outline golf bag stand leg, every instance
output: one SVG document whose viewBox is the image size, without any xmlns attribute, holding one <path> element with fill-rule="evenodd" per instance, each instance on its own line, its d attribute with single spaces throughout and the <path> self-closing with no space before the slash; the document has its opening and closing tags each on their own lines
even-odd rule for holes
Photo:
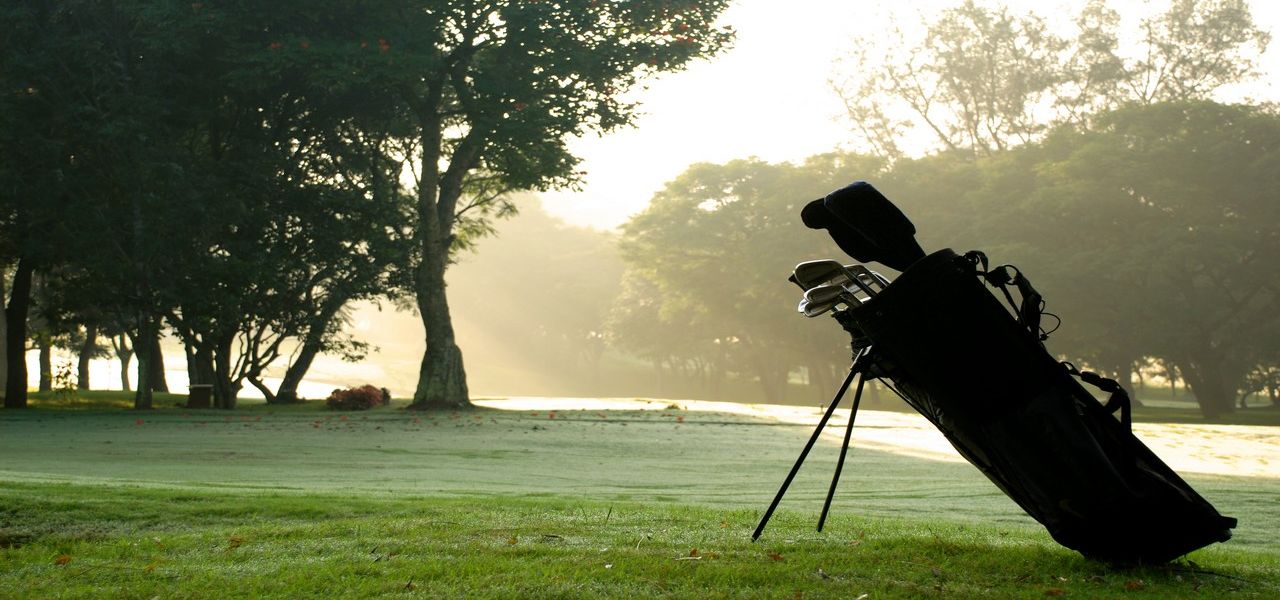
<svg viewBox="0 0 1280 600">
<path fill-rule="evenodd" d="M 795 476 L 822 432 L 837 406 L 848 389 L 853 379 L 862 369 L 861 363 L 868 357 L 871 347 L 860 348 L 855 356 L 848 374 L 834 396 L 829 406 L 780 487 L 773 500 L 758 524 L 752 535 L 752 541 L 757 540 L 760 536 Z"/>
<path fill-rule="evenodd" d="M 860 401 L 868 373 L 862 372 L 859 376 L 858 383 L 854 394 L 851 411 L 846 428 L 840 452 L 832 481 L 821 512 L 817 527 L 818 532 L 822 531 L 840 478 L 850 443 L 855 421 L 860 405 Z"/>
</svg>

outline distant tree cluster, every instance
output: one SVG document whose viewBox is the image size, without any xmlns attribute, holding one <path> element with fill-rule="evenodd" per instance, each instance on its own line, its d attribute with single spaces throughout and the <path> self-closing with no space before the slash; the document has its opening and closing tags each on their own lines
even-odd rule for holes
<svg viewBox="0 0 1280 600">
<path fill-rule="evenodd" d="M 492 230 L 492 219 L 513 212 L 509 192 L 571 184 L 581 176 L 565 143 L 572 135 L 627 125 L 635 109 L 623 94 L 648 76 L 678 69 L 727 45 L 733 33 L 713 24 L 728 3 L 649 0 L 631 2 L 561 1 L 248 2 L 56 1 L 6 2 L 0 9 L 0 252 L 10 276 L 6 314 L 6 407 L 26 405 L 25 351 L 33 339 L 45 358 L 52 343 L 77 349 L 84 365 L 107 337 L 123 363 L 138 361 L 137 408 L 148 408 L 164 373 L 158 340 L 167 333 L 182 341 L 191 382 L 211 384 L 216 405 L 232 409 L 243 384 L 254 385 L 271 401 L 296 400 L 298 383 L 318 352 L 360 357 L 365 346 L 342 333 L 345 310 L 356 300 L 404 296 L 416 303 L 428 343 L 414 400 L 419 407 L 467 405 L 468 391 L 443 285 L 452 254 Z M 267 368 L 287 361 L 283 384 L 273 391 L 262 380 Z"/>
<path fill-rule="evenodd" d="M 1120 56 L 1117 13 L 1100 0 L 1086 4 L 1076 39 L 1059 38 L 1035 15 L 1019 16 L 968 1 L 937 16 L 919 46 L 864 40 L 853 76 L 838 83 L 864 154 L 817 156 L 800 165 L 741 161 L 692 167 L 655 197 L 651 207 L 626 225 L 621 247 L 630 269 L 610 329 L 617 343 L 660 361 L 707 366 L 714 376 L 733 370 L 758 380 L 772 399 L 791 373 L 826 379 L 848 359 L 836 349 L 842 340 L 814 330 L 793 313 L 798 293 L 784 281 L 794 262 L 837 255 L 835 245 L 798 222 L 801 204 L 856 179 L 872 180 L 916 222 L 925 248 L 983 249 L 996 260 L 1018 264 L 1065 322 L 1049 341 L 1051 351 L 1129 382 L 1135 369 L 1161 364 L 1168 379 L 1186 381 L 1206 416 L 1231 412 L 1242 395 L 1264 389 L 1275 400 L 1280 383 L 1280 182 L 1280 113 L 1273 106 L 1224 105 L 1208 99 L 1220 87 L 1250 78 L 1270 37 L 1255 27 L 1246 5 L 1238 0 L 1173 0 L 1166 12 L 1141 22 L 1140 57 Z M 913 127 L 930 131 L 938 143 L 934 152 L 919 158 L 905 155 L 906 138 Z"/>
</svg>

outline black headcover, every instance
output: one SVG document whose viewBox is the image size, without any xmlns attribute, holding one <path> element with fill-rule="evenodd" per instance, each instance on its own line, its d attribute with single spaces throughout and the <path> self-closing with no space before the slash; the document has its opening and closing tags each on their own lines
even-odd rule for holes
<svg viewBox="0 0 1280 600">
<path fill-rule="evenodd" d="M 915 227 L 897 207 L 868 183 L 859 181 L 808 204 L 801 211 L 801 219 L 811 229 L 825 229 L 842 250 L 860 262 L 877 262 L 902 272 L 925 255 L 914 237 Z"/>
</svg>

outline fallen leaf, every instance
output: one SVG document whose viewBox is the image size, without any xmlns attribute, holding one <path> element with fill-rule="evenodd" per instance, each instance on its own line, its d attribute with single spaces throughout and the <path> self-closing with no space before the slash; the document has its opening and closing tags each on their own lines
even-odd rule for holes
<svg viewBox="0 0 1280 600">
<path fill-rule="evenodd" d="M 676 418 L 676 422 L 679 423 L 683 423 L 684 421 L 684 416 L 677 416 Z"/>
<path fill-rule="evenodd" d="M 508 539 L 506 543 L 509 545 L 514 545 L 518 543 L 518 537 L 514 535 L 509 538 Z"/>
<path fill-rule="evenodd" d="M 233 536 L 228 539 L 228 550 L 236 549 L 242 545 L 244 541 L 241 537 L 237 536 Z"/>
<path fill-rule="evenodd" d="M 934 577 L 940 577 L 943 575 L 942 574 L 941 570 L 935 567 L 931 569 L 931 572 Z"/>
<path fill-rule="evenodd" d="M 1065 590 L 1060 588 L 1052 588 L 1045 590 L 1044 595 L 1050 597 L 1060 597 L 1065 595 Z"/>
<path fill-rule="evenodd" d="M 412 590 L 416 587 L 411 578 L 405 585 L 403 589 L 408 590 Z"/>
<path fill-rule="evenodd" d="M 779 562 L 785 560 L 783 556 L 776 552 L 771 552 L 767 555 L 771 560 Z"/>
<path fill-rule="evenodd" d="M 148 573 L 154 572 L 159 565 L 159 560 L 150 563 L 144 566 L 143 570 Z"/>
<path fill-rule="evenodd" d="M 722 529 L 727 529 L 730 527 L 730 523 L 727 521 L 722 521 L 720 525 Z"/>
<path fill-rule="evenodd" d="M 71 557 L 66 554 L 61 554 L 56 557 L 54 561 L 56 565 L 63 566 L 67 564 L 71 561 Z"/>
<path fill-rule="evenodd" d="M 692 557 L 698 557 L 699 555 L 699 550 L 696 548 L 692 548 L 687 556 Z"/>
<path fill-rule="evenodd" d="M 1146 585 L 1144 581 L 1140 580 L 1127 580 L 1123 585 L 1124 588 L 1131 591 L 1143 589 Z"/>
</svg>

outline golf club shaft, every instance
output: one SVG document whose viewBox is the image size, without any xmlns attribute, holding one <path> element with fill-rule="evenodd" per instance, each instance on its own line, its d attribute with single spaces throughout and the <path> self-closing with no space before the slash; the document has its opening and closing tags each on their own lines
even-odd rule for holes
<svg viewBox="0 0 1280 600">
<path fill-rule="evenodd" d="M 850 443 L 855 421 L 857 415 L 866 378 L 865 374 L 860 374 L 853 399 L 853 403 L 836 468 L 818 523 L 817 531 L 822 532 L 842 470 Z"/>
<path fill-rule="evenodd" d="M 858 360 L 867 352 L 863 348 L 855 358 L 854 363 L 851 367 L 849 373 L 833 398 L 831 403 L 785 479 L 752 535 L 753 542 L 758 539 L 798 471 L 832 415 L 836 407 L 850 385 L 858 367 Z"/>
</svg>

